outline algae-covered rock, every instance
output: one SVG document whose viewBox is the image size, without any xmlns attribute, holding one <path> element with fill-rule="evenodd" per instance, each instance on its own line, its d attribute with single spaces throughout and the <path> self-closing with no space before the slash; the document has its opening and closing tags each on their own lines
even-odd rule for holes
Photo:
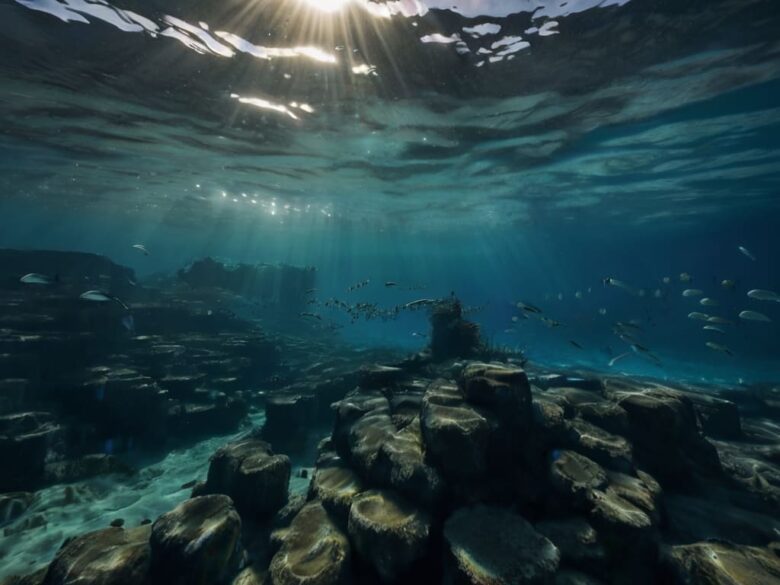
<svg viewBox="0 0 780 585">
<path fill-rule="evenodd" d="M 445 567 L 445 579 L 449 583 L 480 585 L 513 585 L 552 584 L 560 559 L 560 552 L 548 539 L 540 534 L 522 517 L 506 509 L 482 506 L 463 508 L 455 512 L 445 523 L 444 534 L 446 554 Z"/>
<path fill-rule="evenodd" d="M 241 521 L 229 497 L 222 495 L 211 495 L 192 498 L 184 502 L 169 512 L 159 517 L 152 526 L 150 542 L 151 546 L 151 573 L 155 583 L 190 585 L 216 585 L 228 582 L 237 570 L 242 556 L 240 543 Z"/>
<path fill-rule="evenodd" d="M 491 431 L 490 421 L 463 400 L 457 386 L 443 381 L 436 381 L 426 391 L 423 401 L 421 425 L 428 460 L 446 475 L 452 477 L 472 477 L 484 474 L 487 466 L 487 452 Z"/>
<path fill-rule="evenodd" d="M 426 555 L 430 530 L 430 518 L 426 512 L 417 508 L 393 492 L 385 490 L 371 490 L 361 494 L 355 498 L 350 509 L 348 528 L 349 534 L 360 557 L 370 563 L 384 582 L 392 582 L 409 569 L 415 561 Z"/>
<path fill-rule="evenodd" d="M 216 451 L 211 459 L 206 483 L 198 489 L 198 495 L 219 493 L 231 496 L 238 511 L 242 514 L 261 520 L 270 517 L 286 503 L 291 466 L 289 458 L 284 455 L 275 455 L 269 444 L 261 440 L 250 437 L 227 444 Z"/>
<path fill-rule="evenodd" d="M 364 490 L 363 482 L 357 474 L 350 468 L 335 453 L 321 454 L 310 485 L 310 497 L 321 501 L 323 507 L 330 512 L 346 527 L 350 507 L 354 498 Z"/>
<path fill-rule="evenodd" d="M 273 585 L 345 585 L 350 582 L 351 549 L 348 539 L 329 516 L 327 512 L 319 502 L 313 501 L 304 506 L 287 529 L 281 530 L 277 537 L 281 542 L 281 547 L 271 560 L 270 569 L 271 581 Z"/>
<path fill-rule="evenodd" d="M 774 552 L 765 548 L 742 546 L 725 542 L 703 542 L 686 545 L 668 547 L 663 551 L 662 562 L 668 572 L 665 582 L 675 585 L 774 585 L 780 582 L 780 557 Z"/>
<path fill-rule="evenodd" d="M 573 451 L 562 451 L 557 454 L 551 466 L 550 478 L 553 488 L 572 506 L 586 509 L 589 505 L 593 491 L 604 488 L 607 484 L 607 474 L 602 467 L 587 457 Z"/>
<path fill-rule="evenodd" d="M 144 526 L 127 530 L 120 528 L 109 528 L 85 534 L 71 539 L 65 543 L 49 566 L 43 581 L 43 585 L 145 585 L 149 583 L 150 548 L 149 544 L 150 526 Z"/>
</svg>

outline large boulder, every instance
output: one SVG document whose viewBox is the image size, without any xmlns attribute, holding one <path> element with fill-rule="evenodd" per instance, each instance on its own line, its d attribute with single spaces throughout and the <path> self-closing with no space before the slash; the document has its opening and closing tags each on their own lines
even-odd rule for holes
<svg viewBox="0 0 780 585">
<path fill-rule="evenodd" d="M 523 369 L 496 364 L 474 362 L 466 365 L 461 374 L 459 384 L 467 401 L 473 404 L 484 406 L 517 423 L 527 423 L 530 419 L 531 396 L 530 385 L 526 374 Z"/>
<path fill-rule="evenodd" d="M 324 508 L 328 511 L 342 524 L 346 527 L 350 507 L 354 498 L 365 489 L 359 476 L 337 455 L 331 452 L 327 452 L 320 455 L 309 489 L 309 498 L 320 500 Z"/>
<path fill-rule="evenodd" d="M 780 558 L 775 551 L 763 548 L 744 546 L 726 542 L 717 541 L 667 547 L 662 554 L 662 563 L 666 571 L 663 582 L 672 585 L 775 585 L 780 582 Z"/>
<path fill-rule="evenodd" d="M 351 552 L 349 540 L 333 521 L 319 502 L 313 501 L 305 505 L 296 516 L 288 528 L 279 531 L 274 537 L 282 543 L 279 549 L 272 559 L 270 566 L 271 585 L 345 585 L 350 582 L 351 568 Z"/>
<path fill-rule="evenodd" d="M 456 385 L 440 380 L 431 384 L 424 395 L 421 419 L 422 436 L 424 440 L 427 460 L 443 472 L 445 476 L 454 478 L 463 477 L 476 477 L 484 474 L 487 469 L 487 453 L 492 431 L 491 422 L 473 407 L 464 401 Z"/>
<path fill-rule="evenodd" d="M 634 469 L 632 447 L 630 443 L 623 437 L 609 433 L 596 425 L 581 419 L 573 419 L 568 426 L 568 443 L 571 448 L 585 455 L 605 467 L 619 471 L 630 472 Z"/>
<path fill-rule="evenodd" d="M 564 500 L 561 507 L 568 507 L 585 511 L 589 510 L 592 504 L 594 491 L 606 488 L 608 481 L 606 471 L 599 465 L 587 457 L 573 451 L 565 451 L 556 452 L 550 471 L 550 480 L 553 488 Z"/>
<path fill-rule="evenodd" d="M 709 473 L 719 473 L 721 468 L 717 452 L 713 445 L 706 441 L 699 432 L 695 412 L 691 401 L 681 393 L 666 389 L 653 389 L 643 392 L 633 392 L 619 395 L 619 404 L 628 414 L 630 429 L 629 433 L 637 460 L 663 482 L 675 485 L 681 485 L 688 481 L 694 469 Z"/>
<path fill-rule="evenodd" d="M 427 513 L 391 491 L 383 490 L 371 490 L 362 493 L 353 500 L 349 515 L 348 532 L 358 554 L 374 568 L 383 582 L 393 582 L 409 570 L 416 561 L 426 555 L 430 532 L 430 519 Z"/>
<path fill-rule="evenodd" d="M 513 585 L 552 584 L 560 561 L 560 552 L 548 539 L 540 534 L 522 517 L 505 509 L 481 506 L 459 509 L 446 521 L 444 529 L 445 549 L 445 578 L 448 583 L 476 585 Z"/>
<path fill-rule="evenodd" d="M 222 495 L 210 495 L 189 499 L 171 511 L 159 517 L 152 526 L 150 542 L 151 548 L 151 572 L 154 583 L 185 585 L 217 585 L 229 582 L 237 571 L 242 560 L 242 551 L 240 543 L 241 521 L 229 497 Z"/>
<path fill-rule="evenodd" d="M 262 520 L 271 516 L 287 502 L 291 465 L 288 456 L 274 454 L 269 444 L 252 436 L 228 444 L 217 450 L 211 459 L 206 483 L 197 490 L 197 495 L 216 494 L 224 494 L 231 497 L 238 512 L 247 517 Z"/>
<path fill-rule="evenodd" d="M 294 394 L 269 397 L 265 403 L 266 418 L 262 433 L 265 439 L 274 443 L 288 443 L 306 433 L 290 433 L 291 429 L 300 429 L 304 430 L 312 426 L 316 417 L 316 399 L 313 395 Z"/>
<path fill-rule="evenodd" d="M 150 549 L 149 545 L 150 525 L 126 530 L 122 528 L 109 528 L 85 534 L 66 541 L 49 566 L 42 585 L 79 585 L 87 583 L 91 585 L 145 585 L 149 583 Z"/>
</svg>

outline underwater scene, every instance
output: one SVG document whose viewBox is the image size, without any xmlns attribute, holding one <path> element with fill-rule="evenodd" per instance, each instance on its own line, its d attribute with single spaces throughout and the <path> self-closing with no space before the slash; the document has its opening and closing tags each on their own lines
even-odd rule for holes
<svg viewBox="0 0 780 585">
<path fill-rule="evenodd" d="M 0 0 L 0 585 L 780 585 L 780 3 L 767 0 Z"/>
</svg>

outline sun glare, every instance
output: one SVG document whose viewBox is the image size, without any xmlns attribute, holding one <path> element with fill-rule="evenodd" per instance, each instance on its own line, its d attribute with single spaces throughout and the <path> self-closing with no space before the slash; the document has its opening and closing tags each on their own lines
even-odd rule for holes
<svg viewBox="0 0 780 585">
<path fill-rule="evenodd" d="M 340 10 L 352 0 L 306 0 L 307 4 L 319 10 L 326 12 L 335 12 Z"/>
</svg>

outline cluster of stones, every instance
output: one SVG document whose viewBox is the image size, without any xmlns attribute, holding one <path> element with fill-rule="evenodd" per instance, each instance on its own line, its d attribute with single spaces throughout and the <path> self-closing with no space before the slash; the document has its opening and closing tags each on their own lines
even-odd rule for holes
<svg viewBox="0 0 780 585">
<path fill-rule="evenodd" d="M 531 383 L 522 368 L 475 362 L 454 365 L 451 377 L 421 378 L 396 367 L 378 366 L 365 369 L 357 388 L 334 404 L 335 420 L 332 435 L 322 441 L 307 496 L 288 498 L 291 463 L 253 433 L 222 448 L 213 455 L 206 480 L 193 488 L 192 498 L 146 527 L 105 529 L 67 541 L 52 563 L 38 573 L 8 582 L 17 585 L 103 584 L 336 585 L 355 583 L 445 583 L 483 585 L 648 583 L 771 584 L 780 580 L 780 546 L 771 543 L 772 507 L 778 505 L 769 489 L 749 505 L 759 526 L 740 540 L 754 540 L 749 545 L 714 539 L 668 545 L 678 538 L 676 511 L 665 503 L 681 492 L 701 498 L 700 485 L 728 488 L 727 471 L 714 446 L 698 430 L 706 423 L 715 435 L 727 436 L 742 432 L 731 402 L 658 388 L 631 387 L 570 378 L 538 377 Z M 724 501 L 722 514 L 734 513 Z M 740 491 L 743 504 L 750 494 Z"/>
</svg>

